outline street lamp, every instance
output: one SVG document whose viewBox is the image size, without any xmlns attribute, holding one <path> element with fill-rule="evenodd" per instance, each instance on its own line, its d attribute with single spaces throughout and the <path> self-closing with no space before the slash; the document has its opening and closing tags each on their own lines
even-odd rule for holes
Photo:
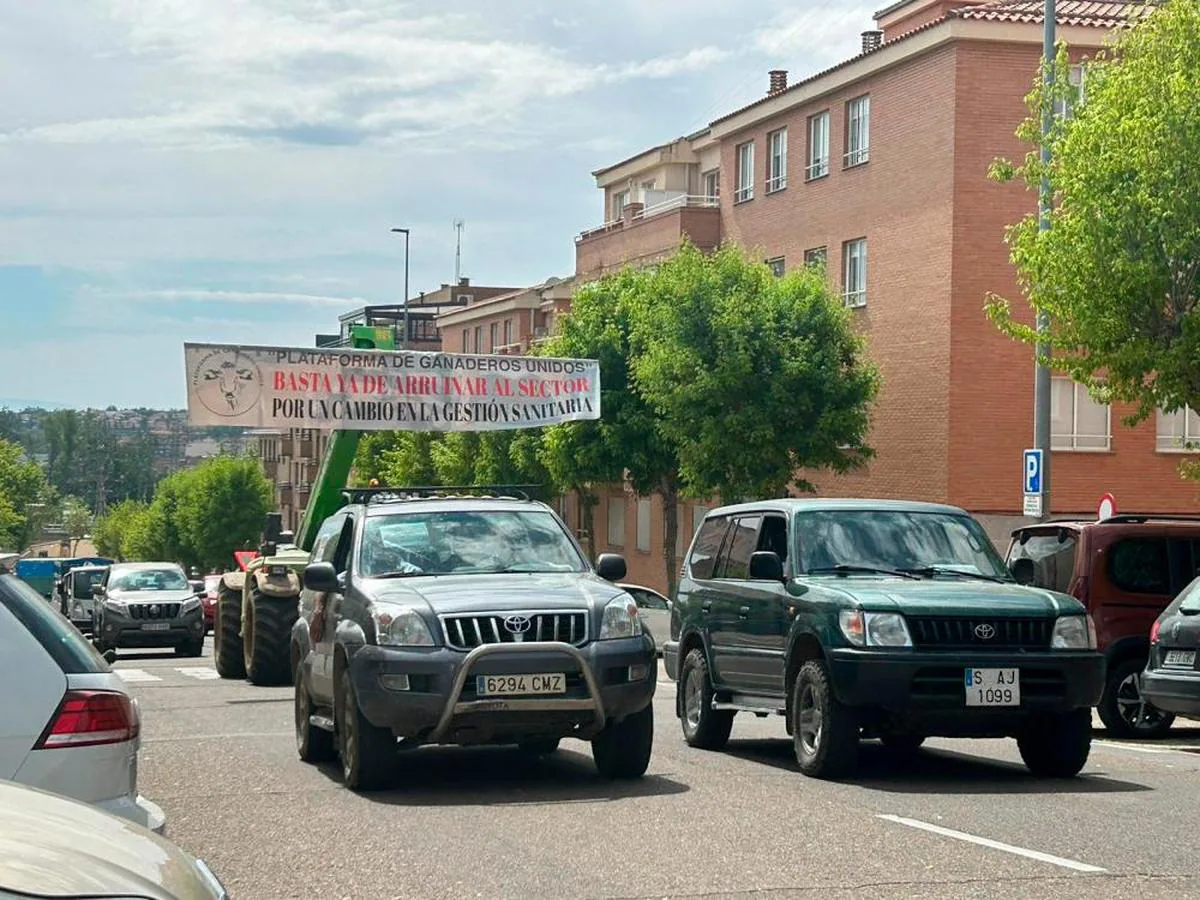
<svg viewBox="0 0 1200 900">
<path fill-rule="evenodd" d="M 409 246 L 410 230 L 406 228 L 391 228 L 392 233 L 403 233 L 405 240 L 404 279 L 404 303 L 403 326 L 403 338 L 402 345 L 405 350 L 409 348 L 409 310 L 408 306 L 409 296 Z"/>
<path fill-rule="evenodd" d="M 1042 362 L 1042 357 L 1049 358 L 1051 351 L 1049 337 L 1050 323 L 1049 316 L 1042 310 L 1036 315 L 1036 330 L 1039 340 L 1036 348 L 1035 387 L 1034 394 L 1035 420 L 1034 427 L 1035 445 L 1041 452 L 1041 470 L 1040 474 L 1041 504 L 1038 518 L 1045 522 L 1049 518 L 1052 492 L 1051 475 L 1052 443 L 1051 426 L 1051 367 Z M 1043 75 L 1047 92 L 1051 91 L 1054 85 L 1056 26 L 1056 0 L 1044 0 Z M 1048 177 L 1043 173 L 1039 195 L 1039 230 L 1043 232 L 1050 230 L 1052 194 Z M 1043 109 L 1041 159 L 1045 165 L 1050 161 L 1050 134 L 1053 127 L 1055 111 L 1053 101 L 1048 99 Z"/>
</svg>

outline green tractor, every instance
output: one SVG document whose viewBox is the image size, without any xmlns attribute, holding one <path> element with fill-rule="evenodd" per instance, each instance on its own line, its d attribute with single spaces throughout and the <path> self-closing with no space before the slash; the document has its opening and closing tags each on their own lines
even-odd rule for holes
<svg viewBox="0 0 1200 900">
<path fill-rule="evenodd" d="M 220 677 L 228 679 L 247 679 L 255 685 L 282 685 L 291 683 L 289 652 L 291 629 L 297 619 L 303 572 L 310 554 L 296 546 L 292 534 L 281 531 L 281 516 L 276 512 L 268 516 L 263 543 L 257 555 L 243 554 L 239 560 L 242 570 L 226 572 L 220 580 L 213 627 L 215 667 Z"/>
</svg>

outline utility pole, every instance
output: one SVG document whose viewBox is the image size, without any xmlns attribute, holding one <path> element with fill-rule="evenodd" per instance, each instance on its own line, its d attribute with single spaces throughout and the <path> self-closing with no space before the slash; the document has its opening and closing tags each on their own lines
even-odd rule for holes
<svg viewBox="0 0 1200 900">
<path fill-rule="evenodd" d="M 455 285 L 459 284 L 461 280 L 461 253 L 462 233 L 465 223 L 463 219 L 456 219 L 454 223 L 454 227 L 456 231 L 456 246 L 455 269 Z"/>
<path fill-rule="evenodd" d="M 404 297 L 403 330 L 402 348 L 407 350 L 409 346 L 409 248 L 410 230 L 406 228 L 391 228 L 392 233 L 403 233 L 405 241 L 404 274 Z"/>
<path fill-rule="evenodd" d="M 1051 367 L 1041 361 L 1043 357 L 1050 358 L 1051 348 L 1047 339 L 1050 324 L 1048 315 L 1043 311 L 1038 311 L 1036 325 L 1038 336 L 1034 399 L 1035 413 L 1035 447 L 1041 451 L 1041 509 L 1039 518 L 1044 521 L 1050 517 L 1051 499 Z M 1056 24 L 1056 0 L 1044 0 L 1044 37 L 1043 58 L 1045 86 L 1048 94 L 1054 87 Z M 1044 165 L 1050 162 L 1049 136 L 1054 124 L 1055 106 L 1051 99 L 1043 108 L 1041 158 Z M 1044 232 L 1049 230 L 1052 198 L 1049 178 L 1044 173 L 1040 187 L 1040 210 L 1039 229 Z"/>
</svg>

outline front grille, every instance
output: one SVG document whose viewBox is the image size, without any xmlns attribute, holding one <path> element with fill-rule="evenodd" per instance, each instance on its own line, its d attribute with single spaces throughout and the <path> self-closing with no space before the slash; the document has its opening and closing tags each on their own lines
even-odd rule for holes
<svg viewBox="0 0 1200 900">
<path fill-rule="evenodd" d="M 446 644 L 454 649 L 467 650 L 488 644 L 546 641 L 557 641 L 579 646 L 586 644 L 588 639 L 588 617 L 585 611 L 561 611 L 557 612 L 513 612 L 442 616 L 441 620 Z"/>
<path fill-rule="evenodd" d="M 168 603 L 154 604 L 142 603 L 129 606 L 130 616 L 135 619 L 172 619 L 178 616 L 181 605 L 180 603 Z"/>
<path fill-rule="evenodd" d="M 1054 619 L 1044 618 L 925 617 L 907 617 L 914 647 L 940 649 L 1004 650 L 1049 650 Z"/>
</svg>

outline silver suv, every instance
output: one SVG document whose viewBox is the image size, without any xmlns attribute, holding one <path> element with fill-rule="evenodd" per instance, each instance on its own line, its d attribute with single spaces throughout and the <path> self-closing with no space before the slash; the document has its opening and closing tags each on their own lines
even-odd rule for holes
<svg viewBox="0 0 1200 900">
<path fill-rule="evenodd" d="M 178 656 L 199 657 L 202 653 L 205 629 L 201 600 L 181 567 L 172 563 L 124 563 L 112 565 L 103 584 L 94 586 L 100 601 L 94 635 L 97 648 L 103 653 L 120 648 L 174 647 Z"/>
</svg>

